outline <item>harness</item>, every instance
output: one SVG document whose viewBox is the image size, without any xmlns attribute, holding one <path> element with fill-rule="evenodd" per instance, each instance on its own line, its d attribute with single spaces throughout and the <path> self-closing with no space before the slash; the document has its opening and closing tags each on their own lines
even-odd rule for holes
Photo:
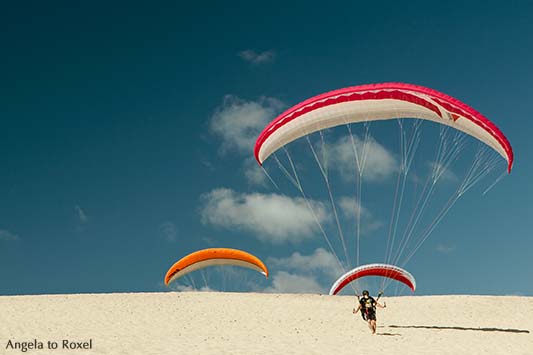
<svg viewBox="0 0 533 355">
<path fill-rule="evenodd" d="M 361 314 L 362 318 L 366 321 L 368 319 L 368 315 L 371 313 L 375 313 L 376 309 L 376 301 L 374 298 L 370 297 L 367 299 L 363 298 L 359 299 L 359 302 L 361 306 Z M 371 303 L 372 307 L 368 307 L 365 305 L 369 302 Z"/>
<path fill-rule="evenodd" d="M 377 299 L 372 298 L 374 297 L 369 296 L 368 300 L 367 300 L 363 297 L 360 298 L 358 294 L 357 296 L 359 302 L 361 306 L 361 315 L 363 319 L 363 320 L 367 321 L 368 319 L 368 315 L 371 313 L 375 313 L 376 311 L 376 306 L 377 302 L 379 299 L 383 294 L 382 290 L 378 295 Z M 366 305 L 367 301 L 371 301 L 372 307 L 368 307 L 367 309 Z"/>
</svg>

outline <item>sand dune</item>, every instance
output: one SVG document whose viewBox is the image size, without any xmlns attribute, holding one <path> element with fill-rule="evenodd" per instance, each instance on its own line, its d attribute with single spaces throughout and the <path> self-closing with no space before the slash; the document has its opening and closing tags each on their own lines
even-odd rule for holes
<svg viewBox="0 0 533 355">
<path fill-rule="evenodd" d="M 27 342 L 38 347 L 40 342 L 44 349 L 28 349 L 27 354 L 300 354 L 533 354 L 533 297 L 447 296 L 386 297 L 387 309 L 378 310 L 378 334 L 372 336 L 361 317 L 351 314 L 355 298 L 345 296 L 239 293 L 168 293 L 90 294 L 23 296 L 0 296 L 0 354 L 20 354 L 22 349 L 12 347 Z M 48 341 L 57 342 L 58 349 L 47 349 Z M 74 349 L 63 349 L 63 340 L 67 340 Z"/>
</svg>

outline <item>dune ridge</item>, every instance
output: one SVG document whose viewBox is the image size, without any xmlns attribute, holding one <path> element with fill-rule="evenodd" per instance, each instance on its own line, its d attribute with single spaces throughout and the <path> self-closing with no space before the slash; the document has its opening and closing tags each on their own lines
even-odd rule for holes
<svg viewBox="0 0 533 355">
<path fill-rule="evenodd" d="M 29 349 L 24 354 L 311 354 L 353 354 L 358 353 L 403 354 L 533 354 L 533 297 L 513 296 L 480 296 L 470 295 L 385 297 L 380 300 L 387 303 L 387 309 L 378 309 L 378 335 L 372 335 L 359 315 L 352 315 L 355 297 L 299 294 L 235 293 L 204 292 L 163 292 L 155 293 L 76 294 L 68 295 L 0 296 L 0 354 L 18 354 L 22 351 L 5 345 L 26 342 L 42 342 L 44 349 Z M 64 339 L 74 343 L 73 347 L 91 341 L 91 349 L 61 349 Z M 47 349 L 47 342 L 58 342 L 58 349 Z"/>
</svg>

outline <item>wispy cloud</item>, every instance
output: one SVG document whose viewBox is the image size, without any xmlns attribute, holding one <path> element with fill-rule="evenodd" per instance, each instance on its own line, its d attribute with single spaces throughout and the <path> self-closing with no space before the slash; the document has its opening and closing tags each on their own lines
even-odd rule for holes
<svg viewBox="0 0 533 355">
<path fill-rule="evenodd" d="M 367 215 L 369 214 L 366 209 L 363 209 L 359 202 L 354 198 L 352 197 L 348 197 L 344 196 L 339 198 L 339 205 L 345 217 L 349 217 L 356 216 L 358 213 L 362 215 Z"/>
<path fill-rule="evenodd" d="M 265 292 L 272 293 L 324 293 L 324 290 L 317 281 L 315 277 L 311 276 L 298 275 L 289 273 L 284 271 L 280 271 L 275 274 L 272 278 L 272 286 L 265 289 Z"/>
<path fill-rule="evenodd" d="M 361 219 L 361 234 L 372 232 L 381 228 L 384 224 L 383 222 L 375 218 L 369 210 L 361 206 L 361 204 L 353 197 L 349 197 L 343 196 L 338 199 L 338 203 L 343 214 L 347 218 L 354 221 L 357 221 L 358 212 Z"/>
<path fill-rule="evenodd" d="M 437 251 L 444 254 L 448 254 L 454 251 L 455 250 L 455 246 L 451 245 L 442 244 L 438 244 L 436 248 Z"/>
<path fill-rule="evenodd" d="M 292 242 L 294 243 L 313 238 L 316 234 L 316 222 L 304 199 L 300 198 L 293 198 L 276 194 L 246 193 L 239 193 L 227 188 L 218 188 L 202 196 L 202 207 L 201 214 L 203 223 L 226 228 L 236 228 L 247 232 L 261 240 L 276 243 Z M 324 205 L 320 202 L 311 200 L 309 201 L 318 220 L 322 223 L 328 219 L 328 214 Z"/>
<path fill-rule="evenodd" d="M 20 239 L 18 235 L 14 234 L 7 230 L 0 230 L 0 241 L 15 241 Z"/>
<path fill-rule="evenodd" d="M 219 245 L 219 243 L 217 239 L 210 236 L 205 236 L 200 238 L 207 246 L 214 247 L 218 245 Z"/>
<path fill-rule="evenodd" d="M 441 180 L 439 181 L 448 182 L 455 182 L 459 180 L 457 176 L 449 167 L 446 167 L 440 163 L 436 162 L 429 162 L 430 169 L 431 169 L 435 178 Z"/>
<path fill-rule="evenodd" d="M 202 159 L 200 162 L 207 170 L 211 172 L 215 171 L 215 167 L 213 163 L 210 160 L 206 159 Z"/>
<path fill-rule="evenodd" d="M 357 136 L 354 136 L 354 144 L 353 144 L 350 136 L 345 136 L 332 143 L 326 144 L 327 154 L 329 160 L 328 165 L 330 168 L 339 171 L 344 178 L 349 179 L 353 179 L 356 166 L 357 168 L 354 151 L 354 145 L 360 159 L 365 161 L 364 166 L 363 175 L 367 181 L 378 181 L 385 180 L 396 172 L 398 167 L 398 163 L 393 154 L 371 137 L 370 136 L 366 142 Z M 366 158 L 363 159 L 363 151 L 366 151 Z"/>
<path fill-rule="evenodd" d="M 253 186 L 263 186 L 261 187 L 267 186 L 268 180 L 266 175 L 261 168 L 255 159 L 253 157 L 246 159 L 245 158 L 242 168 L 244 172 L 244 175 L 248 183 Z"/>
<path fill-rule="evenodd" d="M 249 154 L 253 151 L 255 141 L 258 135 L 267 124 L 282 110 L 285 105 L 280 101 L 273 98 L 263 97 L 256 101 L 246 101 L 231 95 L 227 95 L 224 99 L 223 104 L 216 109 L 210 120 L 210 131 L 215 135 L 222 139 L 222 147 L 221 152 L 233 149 L 242 153 Z"/>
<path fill-rule="evenodd" d="M 89 221 L 89 217 L 88 216 L 82 208 L 78 205 L 76 205 L 75 208 L 76 214 L 77 212 L 78 219 L 81 224 L 85 224 Z"/>
<path fill-rule="evenodd" d="M 170 289 L 175 291 L 182 292 L 210 292 L 215 291 L 207 286 L 203 286 L 199 288 L 196 288 L 190 285 L 182 285 L 175 283 L 175 284 L 168 285 Z"/>
<path fill-rule="evenodd" d="M 170 242 L 176 241 L 177 237 L 177 229 L 175 224 L 171 222 L 168 221 L 163 223 L 159 226 L 160 233 L 163 237 L 165 239 Z"/>
<path fill-rule="evenodd" d="M 255 65 L 266 64 L 264 63 L 272 62 L 275 58 L 275 52 L 273 51 L 266 51 L 259 53 L 253 50 L 249 49 L 248 50 L 244 50 L 240 52 L 239 53 L 239 57 L 245 61 L 251 63 Z"/>
<path fill-rule="evenodd" d="M 520 291 L 516 291 L 512 292 L 504 295 L 507 296 L 518 296 L 523 297 L 521 296 L 526 296 L 526 294 Z"/>
<path fill-rule="evenodd" d="M 335 278 L 342 273 L 340 266 L 337 261 L 336 257 L 331 253 L 322 248 L 318 248 L 311 255 L 303 255 L 298 252 L 294 252 L 291 256 L 284 258 L 276 258 L 272 257 L 268 258 L 268 263 L 269 267 L 274 268 L 283 269 L 300 273 L 316 275 L 317 272 L 327 275 L 333 278 Z"/>
</svg>

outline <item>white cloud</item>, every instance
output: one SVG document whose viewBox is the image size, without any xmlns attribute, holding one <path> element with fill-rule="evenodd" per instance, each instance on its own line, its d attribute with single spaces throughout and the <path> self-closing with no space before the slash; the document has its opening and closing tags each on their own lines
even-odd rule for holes
<svg viewBox="0 0 533 355">
<path fill-rule="evenodd" d="M 177 229 L 175 224 L 167 221 L 167 222 L 162 223 L 159 227 L 160 232 L 163 237 L 168 241 L 171 242 L 176 240 L 177 236 Z"/>
<path fill-rule="evenodd" d="M 19 240 L 19 236 L 12 233 L 6 230 L 0 230 L 0 241 L 14 241 Z"/>
<path fill-rule="evenodd" d="M 79 205 L 76 205 L 75 208 L 77 214 L 79 219 L 80 224 L 84 224 L 88 222 L 89 218 L 87 215 Z"/>
<path fill-rule="evenodd" d="M 311 255 L 303 255 L 298 252 L 293 253 L 290 257 L 284 258 L 276 258 L 270 257 L 268 260 L 269 267 L 290 270 L 305 274 L 308 273 L 315 274 L 319 272 L 334 278 L 343 273 L 334 255 L 322 248 L 318 248 Z"/>
<path fill-rule="evenodd" d="M 319 284 L 313 276 L 307 276 L 297 275 L 282 271 L 280 271 L 273 276 L 272 281 L 272 286 L 265 289 L 265 292 L 272 293 L 324 293 L 324 290 Z"/>
<path fill-rule="evenodd" d="M 270 241 L 274 243 L 292 242 L 296 243 L 314 237 L 317 229 L 316 222 L 304 199 L 300 198 L 291 198 L 283 195 L 254 193 L 249 194 L 239 193 L 227 188 L 218 188 L 202 196 L 203 206 L 201 213 L 203 223 L 228 228 L 236 228 L 250 233 L 255 237 L 263 241 Z M 318 219 L 322 223 L 328 219 L 328 214 L 324 204 L 311 200 L 309 202 Z"/>
<path fill-rule="evenodd" d="M 224 152 L 229 149 L 234 149 L 243 153 L 249 154 L 253 151 L 256 138 L 268 123 L 283 109 L 284 105 L 278 100 L 273 98 L 263 97 L 256 101 L 246 101 L 231 95 L 227 95 L 222 105 L 216 109 L 210 121 L 210 129 L 212 133 L 222 138 L 222 147 L 221 151 Z"/>
<path fill-rule="evenodd" d="M 393 154 L 371 137 L 369 137 L 367 143 L 366 151 L 367 153 L 364 165 L 363 175 L 366 180 L 375 181 L 380 181 L 392 176 L 397 170 L 398 164 Z M 350 136 L 344 136 L 335 142 L 326 145 L 328 160 L 329 158 L 328 166 L 339 171 L 344 178 L 349 179 L 353 179 L 357 167 L 352 142 Z M 365 142 L 358 137 L 354 135 L 354 142 L 359 159 L 362 160 Z"/>
<path fill-rule="evenodd" d="M 266 51 L 259 53 L 258 53 L 253 50 L 250 49 L 239 52 L 239 57 L 245 61 L 256 65 L 262 64 L 273 61 L 275 57 L 275 55 L 274 51 Z"/>
</svg>

